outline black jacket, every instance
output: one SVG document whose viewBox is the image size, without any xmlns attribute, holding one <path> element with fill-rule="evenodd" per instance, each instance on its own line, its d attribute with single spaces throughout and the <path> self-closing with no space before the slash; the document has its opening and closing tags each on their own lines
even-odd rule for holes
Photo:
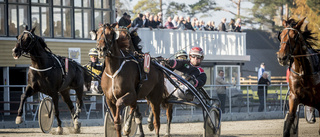
<svg viewBox="0 0 320 137">
<path fill-rule="evenodd" d="M 140 18 L 138 17 L 133 21 L 132 26 L 133 27 L 134 27 L 138 24 L 137 28 L 138 26 L 139 28 L 143 26 L 143 20 Z"/>
<path fill-rule="evenodd" d="M 126 27 L 132 22 L 128 20 L 124 17 L 122 17 L 119 21 L 118 25 L 121 26 L 122 26 Z"/>
<path fill-rule="evenodd" d="M 189 60 L 178 60 L 172 59 L 174 60 L 169 60 L 167 61 L 167 65 L 172 69 L 177 70 L 183 73 L 182 75 L 183 75 L 186 77 L 190 77 L 190 79 L 185 79 L 188 80 L 192 85 L 193 83 L 194 87 L 199 88 L 205 85 L 207 77 L 203 69 L 199 66 L 193 66 L 190 62 Z"/>
<path fill-rule="evenodd" d="M 258 82 L 258 84 L 265 84 L 266 86 L 265 85 L 266 94 L 267 96 L 268 86 L 270 84 L 271 83 L 268 78 L 266 79 L 265 79 L 262 77 L 261 77 Z M 263 96 L 264 90 L 264 86 L 258 86 L 258 94 L 259 96 Z M 269 81 L 269 84 L 268 83 Z"/>
</svg>

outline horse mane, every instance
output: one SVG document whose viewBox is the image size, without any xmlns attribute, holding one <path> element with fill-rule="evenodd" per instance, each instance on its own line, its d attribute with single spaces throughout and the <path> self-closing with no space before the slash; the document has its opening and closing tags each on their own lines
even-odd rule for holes
<svg viewBox="0 0 320 137">
<path fill-rule="evenodd" d="M 38 40 L 40 44 L 43 48 L 43 50 L 44 48 L 46 52 L 52 53 L 51 49 L 49 48 L 48 47 L 43 38 L 38 36 Z"/>
</svg>

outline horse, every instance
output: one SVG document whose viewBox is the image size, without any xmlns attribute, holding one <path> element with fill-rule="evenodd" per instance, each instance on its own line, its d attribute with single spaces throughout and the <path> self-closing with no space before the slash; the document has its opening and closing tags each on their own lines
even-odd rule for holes
<svg viewBox="0 0 320 137">
<path fill-rule="evenodd" d="M 284 128 L 284 132 L 283 136 L 290 136 L 290 129 L 293 123 L 296 116 L 297 106 L 301 103 L 305 105 L 313 107 L 320 110 L 320 78 L 319 53 L 312 48 L 313 43 L 312 40 L 318 40 L 313 37 L 311 32 L 306 26 L 303 32 L 301 29 L 301 27 L 306 19 L 304 18 L 299 21 L 295 21 L 294 19 L 290 19 L 282 23 L 284 27 L 283 32 L 279 33 L 278 37 L 280 42 L 280 48 L 277 54 L 277 59 L 280 65 L 284 66 L 288 65 L 290 70 L 289 79 L 290 94 L 289 97 L 289 112 L 285 121 Z M 297 133 L 296 129 L 294 129 L 293 133 Z M 319 129 L 319 135 L 320 133 L 320 127 Z"/>
<path fill-rule="evenodd" d="M 130 25 L 125 28 L 118 28 L 118 26 L 116 26 L 115 31 L 117 31 L 119 33 L 119 37 L 117 40 L 119 46 L 120 44 L 120 47 L 130 47 L 126 50 L 132 54 L 138 54 L 137 57 L 138 58 L 142 56 L 143 56 L 142 47 L 138 44 L 142 41 L 141 40 L 137 32 L 137 28 L 132 28 L 131 25 Z M 170 136 L 170 127 L 172 119 L 172 114 L 173 110 L 172 109 L 173 105 L 169 103 L 164 103 L 166 104 L 162 106 L 166 109 L 167 123 L 167 128 L 165 136 Z M 154 118 L 152 112 L 150 112 L 147 121 L 149 130 L 152 131 L 154 130 L 153 119 Z M 138 123 L 138 127 L 140 128 L 140 135 L 144 135 L 144 133 L 142 127 L 142 123 Z M 138 113 L 138 116 L 140 116 L 140 113 Z M 149 106 L 149 101 L 147 103 Z"/>
<path fill-rule="evenodd" d="M 150 67 L 150 71 L 147 76 L 147 80 L 141 80 L 140 77 L 138 63 L 137 61 L 133 59 L 133 56 L 124 50 L 130 48 L 130 39 L 125 40 L 117 41 L 120 37 L 120 35 L 127 37 L 127 33 L 120 33 L 116 32 L 113 25 L 103 24 L 96 32 L 92 33 L 91 32 L 93 40 L 97 40 L 97 47 L 99 52 L 99 56 L 105 57 L 105 68 L 101 80 L 101 86 L 103 91 L 106 98 L 106 101 L 110 109 L 111 113 L 114 118 L 114 123 L 117 134 L 118 137 L 122 136 L 121 135 L 121 130 L 120 113 L 121 109 L 125 106 L 130 106 L 131 109 L 130 114 L 130 119 L 132 116 L 134 111 L 136 111 L 137 103 L 137 99 L 146 99 L 148 100 L 154 115 L 154 120 L 153 124 L 155 128 L 156 136 L 159 136 L 160 122 L 160 106 L 165 101 L 163 101 L 166 96 L 166 89 L 164 83 L 164 73 L 151 63 Z M 130 127 L 126 125 L 131 125 L 126 123 L 123 129 L 126 136 L 130 133 Z M 141 123 L 141 121 L 136 121 L 137 123 Z M 125 43 L 127 44 L 120 44 L 120 42 Z"/>
<path fill-rule="evenodd" d="M 35 28 L 27 31 L 28 27 L 26 26 L 24 31 L 17 37 L 17 42 L 13 49 L 12 48 L 13 53 L 12 54 L 14 59 L 18 59 L 21 55 L 25 55 L 26 57 L 30 57 L 31 61 L 31 65 L 28 74 L 28 83 L 26 88 L 26 92 L 21 95 L 21 99 L 16 120 L 16 124 L 21 124 L 22 122 L 23 107 L 25 102 L 27 98 L 39 92 L 43 93 L 52 97 L 53 102 L 54 106 L 54 114 L 57 120 L 57 134 L 63 134 L 63 129 L 61 126 L 61 121 L 59 117 L 59 111 L 58 106 L 59 94 L 61 95 L 63 100 L 67 104 L 71 114 L 74 124 L 75 133 L 80 133 L 81 124 L 79 120 L 79 114 L 83 105 L 82 94 L 83 96 L 83 89 L 84 83 L 87 88 L 90 88 L 91 77 L 81 65 L 71 59 L 65 57 L 61 57 L 53 54 L 46 44 L 42 38 L 34 34 Z M 73 88 L 76 92 L 76 108 L 75 110 L 71 100 L 69 90 Z M 68 70 L 65 69 L 65 62 L 66 58 L 68 61 Z"/>
</svg>

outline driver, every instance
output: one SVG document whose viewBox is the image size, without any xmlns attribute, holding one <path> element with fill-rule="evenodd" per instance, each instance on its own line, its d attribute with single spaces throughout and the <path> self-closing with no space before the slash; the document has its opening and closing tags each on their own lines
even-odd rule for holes
<svg viewBox="0 0 320 137">
<path fill-rule="evenodd" d="M 91 48 L 88 54 L 90 58 L 89 64 L 88 62 L 85 66 L 85 67 L 96 75 L 100 76 L 101 77 L 103 70 L 103 66 L 101 62 L 99 61 L 98 56 L 98 52 L 96 48 L 92 48 L 92 50 Z M 99 82 L 93 77 L 91 82 L 91 86 L 90 88 L 93 94 L 94 93 L 100 93 L 99 86 Z"/>
<path fill-rule="evenodd" d="M 204 58 L 203 50 L 199 47 L 194 47 L 189 51 L 189 56 L 190 60 L 185 59 L 183 60 L 177 59 L 167 60 L 166 63 L 167 67 L 168 67 L 174 70 L 177 70 L 181 72 L 181 76 L 185 79 L 196 88 L 200 88 L 205 85 L 207 77 L 202 67 L 200 66 L 202 61 Z M 189 101 L 193 100 L 193 95 L 187 92 L 187 90 L 186 86 L 182 85 L 180 85 L 180 86 L 183 91 L 178 90 L 173 93 L 174 96 L 178 97 L 178 99 L 185 99 Z M 179 55 L 179 51 L 177 55 L 178 56 Z M 184 53 L 182 52 L 184 51 L 180 52 L 180 53 Z M 171 92 L 173 91 L 168 91 Z"/>
</svg>

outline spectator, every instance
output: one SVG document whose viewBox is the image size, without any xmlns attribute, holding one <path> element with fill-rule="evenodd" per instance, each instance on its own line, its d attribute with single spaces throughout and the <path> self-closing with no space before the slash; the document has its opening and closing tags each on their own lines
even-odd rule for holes
<svg viewBox="0 0 320 137">
<path fill-rule="evenodd" d="M 216 91 L 218 95 L 219 100 L 221 101 L 221 109 L 223 113 L 225 113 L 225 109 L 226 95 L 226 86 L 219 86 L 222 85 L 233 85 L 227 82 L 225 82 L 224 77 L 224 72 L 223 70 L 219 70 L 218 77 L 216 77 L 215 84 L 217 85 L 216 90 Z"/>
<path fill-rule="evenodd" d="M 162 27 L 160 26 L 161 22 L 158 20 L 158 16 L 156 14 L 154 17 L 154 23 L 156 24 L 153 24 L 157 27 L 156 28 Z"/>
<path fill-rule="evenodd" d="M 177 28 L 179 24 L 178 25 L 179 17 L 176 15 L 175 15 L 172 21 L 172 22 L 175 28 L 176 27 Z"/>
<path fill-rule="evenodd" d="M 262 112 L 264 109 L 264 98 L 267 98 L 268 92 L 267 94 L 268 89 L 268 85 L 270 85 L 270 81 L 269 81 L 267 72 L 264 72 L 261 78 L 259 79 L 258 84 L 259 85 L 265 84 L 263 85 L 265 86 L 258 86 L 258 95 L 260 104 L 258 110 L 260 112 Z"/>
<path fill-rule="evenodd" d="M 150 15 L 148 20 L 145 25 L 145 27 L 154 28 L 156 28 L 156 26 L 154 27 L 153 25 L 155 24 L 153 15 Z"/>
<path fill-rule="evenodd" d="M 186 21 L 185 25 L 186 29 L 190 30 L 194 30 L 191 23 L 191 19 L 190 16 L 188 16 L 186 17 Z"/>
<path fill-rule="evenodd" d="M 150 18 L 150 13 L 148 11 L 146 14 L 145 12 L 146 19 L 144 25 L 144 27 L 149 27 L 150 25 L 149 16 Z"/>
<path fill-rule="evenodd" d="M 213 29 L 213 31 L 216 31 L 217 30 L 215 26 L 215 22 L 213 21 L 211 21 L 211 25 Z"/>
<path fill-rule="evenodd" d="M 143 19 L 142 21 L 143 14 L 139 14 L 139 16 L 133 21 L 132 26 L 133 27 L 137 27 L 141 28 L 143 25 Z"/>
<path fill-rule="evenodd" d="M 241 20 L 242 19 L 238 18 L 235 24 L 235 32 L 241 32 Z"/>
<path fill-rule="evenodd" d="M 198 21 L 200 22 L 199 29 L 200 30 L 205 31 L 206 29 L 205 22 L 202 20 Z"/>
<path fill-rule="evenodd" d="M 218 30 L 221 31 L 226 31 L 226 25 L 225 27 L 226 19 L 227 18 L 223 18 L 222 17 L 221 22 L 218 27 Z"/>
<path fill-rule="evenodd" d="M 158 12 L 157 17 L 158 15 L 158 21 L 160 22 L 160 26 L 164 25 L 163 24 L 162 16 L 162 12 Z"/>
<path fill-rule="evenodd" d="M 208 31 L 213 31 L 214 29 L 212 26 L 212 25 L 211 21 L 208 21 L 206 27 L 204 28 Z"/>
<path fill-rule="evenodd" d="M 259 80 L 262 76 L 265 70 L 265 65 L 266 64 L 262 63 L 261 62 L 260 67 L 258 71 L 258 75 L 257 79 L 259 82 Z"/>
<path fill-rule="evenodd" d="M 229 24 L 229 30 L 230 32 L 234 32 L 235 28 L 235 20 L 233 19 L 232 18 Z"/>
<path fill-rule="evenodd" d="M 195 22 L 194 29 L 195 30 L 200 30 L 200 24 L 198 20 Z"/>
<path fill-rule="evenodd" d="M 119 21 L 119 26 L 122 26 L 127 27 L 131 22 L 130 20 L 130 23 L 127 16 L 129 15 L 125 12 Z"/>
<path fill-rule="evenodd" d="M 147 21 L 146 16 L 147 15 L 143 15 L 142 19 L 143 21 L 143 26 L 141 27 L 145 27 L 146 21 Z"/>
<path fill-rule="evenodd" d="M 183 16 L 180 16 L 178 23 L 178 27 L 177 28 L 181 30 L 185 30 L 186 29 L 185 25 L 185 21 Z"/>
<path fill-rule="evenodd" d="M 166 23 L 164 25 L 165 28 L 170 29 L 176 29 L 172 23 L 171 20 L 172 22 L 172 18 L 169 16 L 167 19 Z"/>
</svg>

